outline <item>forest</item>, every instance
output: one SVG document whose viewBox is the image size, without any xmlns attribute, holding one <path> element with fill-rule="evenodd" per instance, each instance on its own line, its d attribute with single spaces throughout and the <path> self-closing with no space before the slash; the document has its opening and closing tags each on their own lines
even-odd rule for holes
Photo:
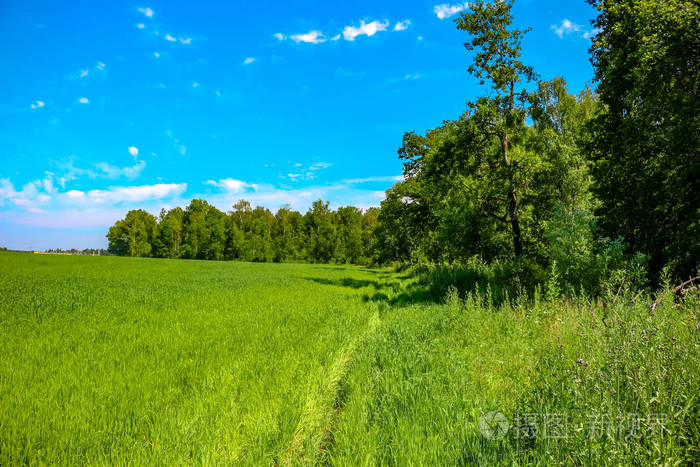
<svg viewBox="0 0 700 467">
<path fill-rule="evenodd" d="M 483 84 L 484 96 L 468 103 L 462 115 L 422 134 L 407 131 L 397 155 L 403 163 L 403 179 L 388 190 L 380 207 L 362 211 L 350 205 L 333 210 L 320 199 L 304 215 L 285 207 L 275 213 L 241 199 L 226 214 L 204 200 L 194 199 L 187 207 L 161 211 L 158 218 L 142 210 L 133 210 L 108 230 L 109 251 L 120 256 L 285 262 L 422 265 L 490 264 L 507 281 L 528 285 L 544 282 L 553 271 L 568 288 L 594 290 L 620 270 L 634 271 L 639 285 L 657 284 L 663 274 L 680 280 L 696 275 L 700 259 L 700 160 L 697 153 L 700 129 L 699 6 L 694 0 L 589 1 L 598 11 L 589 55 L 595 71 L 594 83 L 577 94 L 570 93 L 563 77 L 543 81 L 536 70 L 521 61 L 522 40 L 528 31 L 513 28 L 512 1 L 476 2 L 456 19 L 456 27 L 465 33 L 465 47 L 473 60 L 467 71 Z"/>
</svg>

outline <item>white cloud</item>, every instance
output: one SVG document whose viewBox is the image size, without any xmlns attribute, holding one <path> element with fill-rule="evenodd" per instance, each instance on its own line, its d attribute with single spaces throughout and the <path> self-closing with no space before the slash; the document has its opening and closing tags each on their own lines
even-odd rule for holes
<svg viewBox="0 0 700 467">
<path fill-rule="evenodd" d="M 138 8 L 138 11 L 145 15 L 146 17 L 151 18 L 153 17 L 154 13 L 154 12 L 151 8 L 147 7 L 145 8 Z"/>
<path fill-rule="evenodd" d="M 87 97 L 80 97 L 78 100 L 79 103 L 84 104 L 89 104 L 90 101 L 89 100 Z"/>
<path fill-rule="evenodd" d="M 258 185 L 247 183 L 243 181 L 230 178 L 226 178 L 218 181 L 210 180 L 203 183 L 210 185 L 221 188 L 230 193 L 240 193 L 244 191 L 249 188 L 254 188 Z"/>
<path fill-rule="evenodd" d="M 32 109 L 36 109 L 41 108 L 45 106 L 45 104 L 43 101 L 39 100 L 36 101 L 30 105 L 31 110 Z"/>
<path fill-rule="evenodd" d="M 468 2 L 451 5 L 449 4 L 442 4 L 434 6 L 434 11 L 437 17 L 442 20 L 450 17 L 466 9 L 470 6 L 469 2 Z"/>
<path fill-rule="evenodd" d="M 180 145 L 179 151 L 182 156 L 186 155 L 187 151 L 187 149 L 185 145 Z"/>
<path fill-rule="evenodd" d="M 168 198 L 180 195 L 186 191 L 187 183 L 174 184 L 170 184 L 160 184 L 136 186 L 131 186 L 111 187 L 105 190 L 91 190 L 87 192 L 87 198 L 90 200 L 100 204 L 109 203 L 116 204 L 128 202 L 140 202 Z"/>
<path fill-rule="evenodd" d="M 138 29 L 143 29 L 145 28 L 145 24 L 144 23 L 140 23 L 136 24 L 136 26 Z"/>
<path fill-rule="evenodd" d="M 146 167 L 146 161 L 139 161 L 132 152 L 135 161 L 135 165 L 121 167 L 105 162 L 92 163 L 90 168 L 75 167 L 73 158 L 65 162 L 57 162 L 56 165 L 64 172 L 59 176 L 54 176 L 54 178 L 61 187 L 65 188 L 66 183 L 77 179 L 84 176 L 93 179 L 116 179 L 122 177 L 129 179 L 137 178 Z"/>
<path fill-rule="evenodd" d="M 75 190 L 70 190 L 65 193 L 65 197 L 72 199 L 84 198 L 85 194 L 83 191 Z"/>
<path fill-rule="evenodd" d="M 252 57 L 246 57 L 243 62 L 244 65 L 248 65 L 251 64 L 257 60 L 256 58 Z"/>
<path fill-rule="evenodd" d="M 310 166 L 309 165 L 309 170 L 319 170 L 328 168 L 332 166 L 332 164 L 327 162 L 317 162 L 319 163 L 315 163 Z"/>
<path fill-rule="evenodd" d="M 137 147 L 132 146 L 128 148 L 129 153 L 134 157 L 137 157 L 139 151 Z"/>
<path fill-rule="evenodd" d="M 403 78 L 406 80 L 416 80 L 421 78 L 423 76 L 419 74 L 408 74 Z"/>
<path fill-rule="evenodd" d="M 602 30 L 598 28 L 595 28 L 584 32 L 582 37 L 586 39 L 590 39 L 594 37 L 602 31 Z"/>
<path fill-rule="evenodd" d="M 347 179 L 341 180 L 341 183 L 352 184 L 358 184 L 378 182 L 397 182 L 403 180 L 403 176 L 376 176 L 372 177 L 360 178 L 351 179 Z"/>
<path fill-rule="evenodd" d="M 89 66 L 81 69 L 77 72 L 68 76 L 71 80 L 77 79 L 83 79 L 87 78 L 92 75 L 91 70 L 98 72 L 103 72 L 106 68 L 106 64 L 99 61 L 95 63 L 94 67 Z"/>
<path fill-rule="evenodd" d="M 411 23 L 411 21 L 407 19 L 408 20 L 399 21 L 396 23 L 393 29 L 395 31 L 402 31 L 408 29 Z"/>
<path fill-rule="evenodd" d="M 110 179 L 116 179 L 122 177 L 122 176 L 130 180 L 138 177 L 146 166 L 146 161 L 137 161 L 134 166 L 118 167 L 105 162 L 100 162 L 95 164 L 96 169 L 100 172 L 100 176 Z"/>
<path fill-rule="evenodd" d="M 192 39 L 190 38 L 179 38 L 180 43 L 187 45 L 191 45 Z"/>
<path fill-rule="evenodd" d="M 274 36 L 277 40 L 282 41 L 286 39 L 286 36 L 284 34 L 280 33 L 277 33 L 273 34 L 273 38 Z"/>
<path fill-rule="evenodd" d="M 303 34 L 290 35 L 290 39 L 297 43 L 303 42 L 304 43 L 311 43 L 316 44 L 326 42 L 327 39 L 324 34 L 320 31 L 316 30 L 312 30 L 307 33 Z"/>
<path fill-rule="evenodd" d="M 343 36 L 346 41 L 354 41 L 357 36 L 362 35 L 372 36 L 381 31 L 386 31 L 386 30 L 390 23 L 386 20 L 382 21 L 376 21 L 376 20 L 366 24 L 365 21 L 360 21 L 360 26 L 356 27 L 350 26 L 346 26 L 343 30 Z"/>
<path fill-rule="evenodd" d="M 273 211 L 285 205 L 302 212 L 308 209 L 313 201 L 320 199 L 329 201 L 333 208 L 345 205 L 353 205 L 363 209 L 372 206 L 377 206 L 384 197 L 384 191 L 378 190 L 373 186 L 371 190 L 357 185 L 368 182 L 387 183 L 387 188 L 402 177 L 371 177 L 364 179 L 356 179 L 344 180 L 324 185 L 315 185 L 303 187 L 280 187 L 269 184 L 253 184 L 238 180 L 232 181 L 230 190 L 226 189 L 220 181 L 207 180 L 205 184 L 221 188 L 220 194 L 196 195 L 206 199 L 221 210 L 229 210 L 234 202 L 242 198 L 246 199 L 254 205 L 265 206 Z M 288 174 L 294 180 L 300 174 Z"/>
<path fill-rule="evenodd" d="M 170 34 L 166 34 L 165 36 L 165 40 L 172 42 L 174 42 L 178 40 Z"/>
<path fill-rule="evenodd" d="M 159 58 L 160 57 L 160 53 L 156 51 L 156 52 L 153 53 L 153 54 L 155 58 Z"/>
<path fill-rule="evenodd" d="M 559 25 L 552 25 L 551 28 L 561 39 L 563 36 L 581 31 L 582 27 L 581 25 L 574 23 L 567 19 L 563 19 Z"/>
</svg>

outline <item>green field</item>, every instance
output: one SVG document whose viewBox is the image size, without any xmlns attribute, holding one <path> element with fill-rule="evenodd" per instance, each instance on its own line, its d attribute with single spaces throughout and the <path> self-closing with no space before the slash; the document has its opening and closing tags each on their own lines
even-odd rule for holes
<svg viewBox="0 0 700 467">
<path fill-rule="evenodd" d="M 576 302 L 517 298 L 496 306 L 486 294 L 471 294 L 462 300 L 453 295 L 443 304 L 431 303 L 423 286 L 407 274 L 345 266 L 192 261 L 0 253 L 0 464 L 254 464 L 413 465 L 563 462 L 586 464 L 675 461 L 689 463 L 698 459 L 698 348 L 697 301 L 674 305 L 672 300 L 662 301 L 654 314 L 623 292 L 604 309 Z M 629 413 L 668 413 L 666 432 L 634 440 L 590 439 L 577 432 L 562 440 L 488 440 L 479 430 L 478 419 L 486 412 L 499 409 L 511 419 L 517 411 L 566 412 L 573 419 L 594 409 L 617 415 Z"/>
</svg>

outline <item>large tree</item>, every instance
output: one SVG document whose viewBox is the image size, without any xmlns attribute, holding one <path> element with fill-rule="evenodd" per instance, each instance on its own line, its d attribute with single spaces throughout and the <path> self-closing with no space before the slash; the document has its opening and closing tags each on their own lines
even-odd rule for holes
<svg viewBox="0 0 700 467">
<path fill-rule="evenodd" d="M 482 85 L 488 81 L 492 92 L 492 97 L 480 99 L 473 107 L 480 117 L 481 130 L 499 141 L 500 151 L 488 162 L 494 167 L 495 183 L 505 183 L 507 208 L 504 221 L 510 224 L 514 253 L 516 257 L 523 253 L 523 243 L 520 222 L 519 203 L 522 175 L 528 168 L 525 158 L 511 150 L 521 139 L 525 127 L 526 107 L 528 94 L 524 85 L 536 78 L 534 70 L 520 61 L 522 36 L 526 31 L 511 28 L 513 18 L 511 12 L 513 0 L 496 0 L 492 2 L 477 0 L 471 3 L 470 8 L 456 20 L 458 29 L 468 32 L 473 37 L 465 43 L 466 50 L 475 51 L 474 62 L 467 70 L 481 80 Z M 500 194 L 482 201 L 486 204 L 496 204 L 500 199 Z"/>
<path fill-rule="evenodd" d="M 700 136 L 700 2 L 692 0 L 588 0 L 600 12 L 594 23 L 599 32 L 594 39 L 591 51 L 600 98 L 605 105 L 605 111 L 596 119 L 591 147 L 594 159 L 595 190 L 602 203 L 600 212 L 605 230 L 612 235 L 622 235 L 634 251 L 651 254 L 651 272 L 656 274 L 663 265 L 672 263 L 677 274 L 684 277 L 695 271 L 700 261 L 700 158 L 698 154 Z"/>
</svg>

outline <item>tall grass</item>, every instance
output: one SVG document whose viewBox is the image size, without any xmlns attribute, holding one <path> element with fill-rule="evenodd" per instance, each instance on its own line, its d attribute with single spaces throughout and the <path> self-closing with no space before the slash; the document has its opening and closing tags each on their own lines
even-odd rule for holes
<svg viewBox="0 0 700 467">
<path fill-rule="evenodd" d="M 262 264 L 31 255 L 1 253 L 0 266 L 0 464 L 84 464 L 427 465 L 561 464 L 610 465 L 691 465 L 700 461 L 699 400 L 700 296 L 692 289 L 680 297 L 667 290 L 655 296 L 626 288 L 621 280 L 597 298 L 562 294 L 555 270 L 543 286 L 527 291 L 516 282 L 497 286 L 501 273 L 489 266 L 455 277 L 447 270 L 427 270 L 418 278 L 388 271 L 318 265 Z M 485 413 L 500 411 L 510 424 L 503 436 L 487 437 L 480 422 Z M 591 417 L 604 417 L 610 428 L 592 436 Z M 661 430 L 645 430 L 651 416 L 666 416 Z M 565 436 L 553 437 L 552 417 L 568 428 Z M 631 436 L 629 427 L 637 419 L 640 430 Z"/>
<path fill-rule="evenodd" d="M 522 294 L 497 304 L 489 290 L 458 295 L 455 289 L 449 291 L 445 305 L 421 305 L 389 311 L 379 332 L 361 350 L 341 391 L 343 409 L 333 428 L 333 444 L 325 458 L 334 465 L 486 465 L 503 464 L 526 465 L 572 464 L 577 465 L 692 465 L 700 461 L 700 405 L 698 389 L 700 369 L 699 295 L 693 291 L 679 301 L 667 292 L 661 306 L 651 312 L 652 297 L 619 288 L 596 302 L 559 299 L 555 289 L 547 300 Z M 480 417 L 493 410 L 505 414 L 510 427 L 503 439 L 488 439 L 480 429 Z"/>
</svg>

